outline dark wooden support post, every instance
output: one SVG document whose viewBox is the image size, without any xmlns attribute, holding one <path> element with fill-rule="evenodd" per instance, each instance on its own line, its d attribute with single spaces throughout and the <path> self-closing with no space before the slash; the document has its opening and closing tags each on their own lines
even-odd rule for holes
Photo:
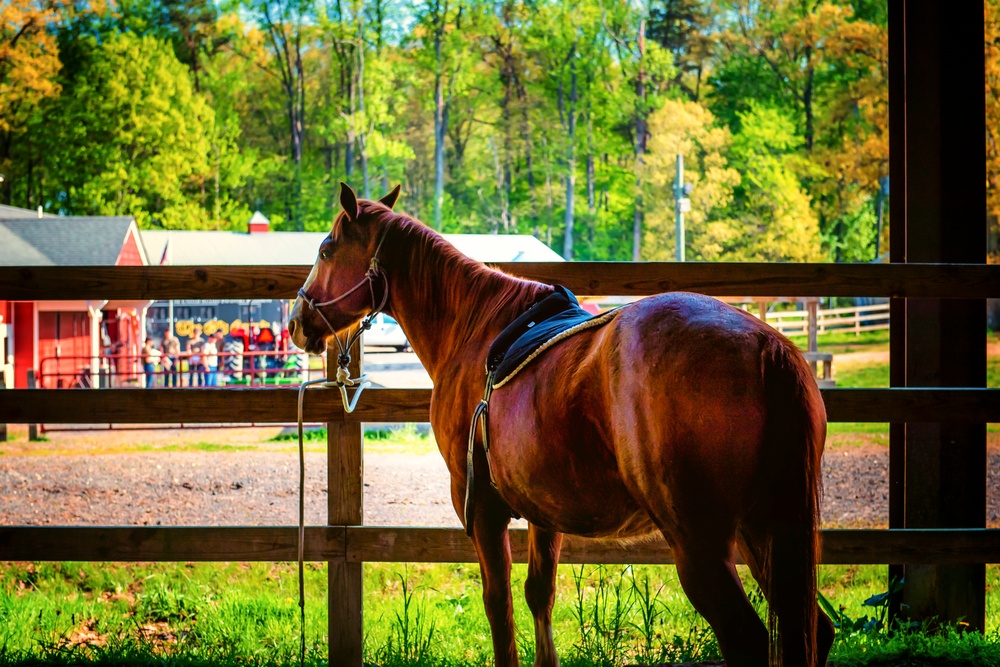
<svg viewBox="0 0 1000 667">
<path fill-rule="evenodd" d="M 904 151 L 905 165 L 901 180 L 893 173 L 892 190 L 905 189 L 905 262 L 984 263 L 986 252 L 985 168 L 984 23 L 982 2 L 955 3 L 942 0 L 894 0 L 894 28 L 902 27 L 903 98 L 893 100 L 893 121 L 904 125 L 892 138 L 902 135 L 904 143 L 892 145 L 892 152 Z M 908 528 L 985 527 L 986 506 L 986 424 L 950 423 L 907 423 L 904 430 L 903 525 Z M 905 385 L 911 387 L 985 387 L 986 362 L 986 305 L 984 300 L 907 299 L 905 305 Z M 962 617 L 972 629 L 983 630 L 985 619 L 985 565 L 936 566 L 908 565 L 905 569 L 904 601 L 912 618 L 955 622 Z M 899 210 L 892 210 L 896 227 L 900 223 Z"/>
<path fill-rule="evenodd" d="M 363 627 L 363 567 L 361 563 L 349 563 L 344 559 L 330 561 L 328 565 L 329 663 L 332 667 L 362 667 Z M 358 422 L 337 421 L 328 423 L 328 524 L 333 525 L 363 525 L 363 425 Z M 353 378 L 361 375 L 363 353 L 361 345 L 357 344 L 350 352 L 352 357 L 350 372 Z M 336 378 L 338 351 L 334 348 L 327 348 L 327 378 Z"/>
<path fill-rule="evenodd" d="M 904 0 L 890 0 L 888 8 L 889 87 L 890 193 L 889 222 L 889 258 L 891 263 L 906 263 L 906 155 L 905 92 L 906 88 Z M 889 528 L 904 528 L 905 474 L 905 423 L 891 423 L 889 446 Z M 906 320 L 905 300 L 893 298 L 890 302 L 890 387 L 906 387 Z M 888 585 L 903 580 L 905 573 L 902 563 L 888 566 Z M 903 596 L 899 594 L 890 598 L 889 621 L 899 618 Z"/>
</svg>

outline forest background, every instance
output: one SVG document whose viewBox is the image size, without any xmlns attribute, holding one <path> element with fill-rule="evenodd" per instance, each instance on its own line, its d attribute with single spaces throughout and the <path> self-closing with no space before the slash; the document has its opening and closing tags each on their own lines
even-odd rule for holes
<svg viewBox="0 0 1000 667">
<path fill-rule="evenodd" d="M 327 230 L 336 211 L 338 183 L 346 180 L 364 197 L 377 197 L 402 182 L 404 210 L 445 232 L 533 233 L 569 260 L 673 259 L 676 155 L 683 154 L 692 210 L 685 215 L 687 260 L 870 261 L 888 250 L 887 0 L 318 0 L 2 0 L 0 16 L 0 203 L 70 215 L 134 215 L 142 228 L 242 230 L 254 209 L 266 213 L 276 230 Z M 985 47 L 989 213 L 994 227 L 999 211 L 1000 153 L 996 140 L 1000 107 L 1000 0 L 986 0 Z M 886 213 L 879 235 L 878 208 Z"/>
</svg>

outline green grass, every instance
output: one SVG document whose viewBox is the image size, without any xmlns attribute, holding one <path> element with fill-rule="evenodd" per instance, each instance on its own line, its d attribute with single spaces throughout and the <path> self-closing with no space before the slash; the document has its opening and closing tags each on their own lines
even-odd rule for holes
<svg viewBox="0 0 1000 667">
<path fill-rule="evenodd" d="M 429 454 L 438 452 L 436 441 L 432 432 L 420 432 L 415 423 L 407 423 L 396 428 L 378 429 L 366 429 L 364 433 L 365 452 L 393 454 Z M 328 432 L 326 427 L 307 428 L 303 435 L 303 442 L 325 446 L 327 442 Z M 297 433 L 294 428 L 270 438 L 272 442 L 297 443 Z"/>
<path fill-rule="evenodd" d="M 872 363 L 850 364 L 843 364 L 836 367 L 834 377 L 838 388 L 882 388 L 889 387 L 889 363 L 873 362 Z"/>
<path fill-rule="evenodd" d="M 842 354 L 847 352 L 872 351 L 888 349 L 889 341 L 889 330 L 884 330 L 877 331 L 863 332 L 857 335 L 846 332 L 834 332 L 819 334 L 818 339 L 818 347 L 820 351 L 836 354 Z M 791 341 L 802 350 L 806 350 L 808 346 L 808 338 L 803 335 L 789 337 Z"/>
<path fill-rule="evenodd" d="M 258 448 L 253 445 L 232 445 L 203 442 L 197 443 L 186 443 L 170 444 L 161 446 L 149 445 L 139 445 L 134 448 L 137 451 L 193 451 L 216 452 L 223 452 L 253 450 Z"/>
<path fill-rule="evenodd" d="M 166 564 L 0 563 L 0 665 L 288 665 L 297 664 L 298 618 L 295 564 Z M 674 568 L 667 566 L 560 566 L 553 636 L 565 667 L 599 667 L 719 658 L 714 636 L 681 593 Z M 463 564 L 367 564 L 364 568 L 365 659 L 383 667 L 477 667 L 491 664 L 490 633 L 482 606 L 479 567 Z M 945 656 L 952 660 L 928 664 L 1000 665 L 1000 566 L 988 567 L 987 634 L 951 637 L 922 632 L 889 637 L 885 632 L 841 632 L 835 646 L 832 665 L 922 664 L 915 660 Z M 877 611 L 861 603 L 886 587 L 884 566 L 823 566 L 818 573 L 821 592 L 851 620 Z M 325 602 L 326 566 L 309 565 L 306 576 L 308 663 L 316 666 L 325 660 L 327 623 Z M 512 574 L 519 648 L 526 665 L 531 663 L 533 648 L 532 620 L 520 593 L 526 573 L 525 565 L 515 565 Z M 760 593 L 750 585 L 750 598 L 760 605 Z"/>
<path fill-rule="evenodd" d="M 889 386 L 889 364 L 882 362 L 871 362 L 873 363 L 849 364 L 842 364 L 836 368 L 834 376 L 838 387 L 851 388 L 877 388 Z M 1000 388 L 1000 357 L 987 357 L 987 372 L 986 387 Z"/>
</svg>

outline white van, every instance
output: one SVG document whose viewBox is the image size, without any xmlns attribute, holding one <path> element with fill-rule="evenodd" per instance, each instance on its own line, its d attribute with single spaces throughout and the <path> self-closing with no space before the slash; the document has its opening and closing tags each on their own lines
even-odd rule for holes
<svg viewBox="0 0 1000 667">
<path fill-rule="evenodd" d="M 374 318 L 370 329 L 364 333 L 363 340 L 365 348 L 376 347 L 389 347 L 401 352 L 409 348 L 408 341 L 403 331 L 396 320 L 384 313 L 379 313 Z"/>
</svg>

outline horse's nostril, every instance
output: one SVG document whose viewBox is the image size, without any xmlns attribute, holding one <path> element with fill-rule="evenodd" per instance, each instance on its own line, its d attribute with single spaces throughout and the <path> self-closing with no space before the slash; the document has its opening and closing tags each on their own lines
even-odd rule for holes
<svg viewBox="0 0 1000 667">
<path fill-rule="evenodd" d="M 297 322 L 294 318 L 288 322 L 288 330 L 290 335 L 294 337 L 297 327 Z"/>
</svg>

